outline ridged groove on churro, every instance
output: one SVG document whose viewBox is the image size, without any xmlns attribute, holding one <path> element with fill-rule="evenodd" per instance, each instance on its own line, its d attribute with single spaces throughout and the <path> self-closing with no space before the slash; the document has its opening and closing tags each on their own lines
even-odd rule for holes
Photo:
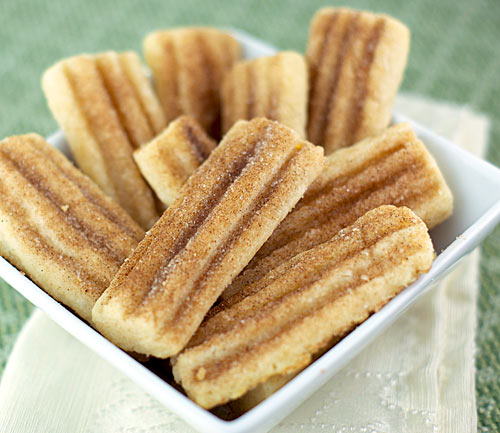
<svg viewBox="0 0 500 433">
<path fill-rule="evenodd" d="M 169 122 L 183 113 L 194 117 L 209 134 L 216 138 L 220 135 L 220 88 L 224 74 L 229 70 L 233 63 L 241 57 L 241 49 L 239 43 L 227 33 L 211 28 L 183 28 L 164 31 L 158 31 L 147 36 L 144 41 L 144 55 L 146 60 L 153 72 L 157 92 Z"/>
<path fill-rule="evenodd" d="M 56 299 L 73 309 L 79 315 L 90 322 L 92 305 L 106 288 L 124 260 L 143 237 L 144 233 L 114 201 L 105 195 L 92 181 L 82 174 L 59 152 L 36 134 L 9 137 L 0 142 L 0 253 Z"/>
<path fill-rule="evenodd" d="M 307 52 L 310 80 L 308 127 L 308 139 L 318 145 L 324 146 L 327 154 L 341 147 L 348 146 L 362 139 L 381 132 L 389 123 L 393 101 L 403 75 L 409 48 L 409 32 L 406 26 L 391 17 L 343 8 L 325 8 L 316 13 L 311 23 Z"/>
<path fill-rule="evenodd" d="M 177 197 L 183 184 L 196 169 L 209 155 L 216 145 L 215 141 L 209 138 L 196 121 L 188 116 L 182 116 L 169 124 L 168 128 L 149 143 L 134 152 L 134 158 L 142 174 L 162 202 L 168 206 L 172 204 Z"/>
<path fill-rule="evenodd" d="M 221 292 L 243 268 L 302 195 L 307 187 L 323 168 L 322 149 L 300 139 L 291 129 L 272 121 L 258 118 L 250 122 L 240 121 L 228 133 L 210 156 L 186 182 L 179 197 L 167 210 L 123 266 L 93 310 L 93 318 L 102 333 L 122 348 L 159 357 L 166 357 L 176 354 L 183 348 Z"/>
<path fill-rule="evenodd" d="M 77 56 L 60 61 L 45 72 L 42 83 L 49 107 L 64 132 L 79 167 L 101 187 L 109 195 L 117 200 L 128 213 L 144 228 L 149 228 L 158 217 L 153 194 L 142 177 L 132 158 L 132 152 L 141 145 L 149 141 L 165 127 L 166 123 L 163 111 L 143 70 L 137 54 L 130 52 L 121 53 L 107 52 L 102 54 Z"/>
<path fill-rule="evenodd" d="M 244 119 L 250 120 L 255 117 L 266 117 L 279 122 L 295 130 L 301 137 L 305 137 L 305 130 L 307 103 L 307 69 L 303 56 L 294 52 L 282 52 L 276 55 L 236 63 L 226 75 L 223 82 L 221 95 L 222 103 L 222 119 L 223 131 L 227 131 L 237 120 Z"/>
<path fill-rule="evenodd" d="M 341 229 L 349 225 L 366 212 L 380 205 L 389 204 L 409 207 L 425 222 L 430 229 L 443 221 L 451 215 L 453 207 L 453 197 L 436 163 L 423 144 L 416 136 L 410 125 L 404 123 L 391 127 L 379 136 L 365 140 L 351 147 L 339 150 L 328 156 L 326 169 L 309 188 L 303 198 L 294 209 L 278 227 L 245 269 L 224 292 L 223 297 L 227 298 L 280 264 L 297 254 L 328 240 Z"/>
<path fill-rule="evenodd" d="M 364 320 L 417 278 L 420 273 L 429 271 L 434 255 L 432 244 L 425 224 L 408 209 L 391 206 L 383 206 L 369 212 L 329 241 L 295 257 L 270 273 L 257 283 L 259 287 L 254 293 L 204 322 L 190 342 L 190 347 L 177 356 L 173 365 L 174 376 L 193 400 L 203 407 L 210 408 L 236 398 L 274 375 L 292 373 L 308 364 L 313 354 L 326 345 L 332 338 Z"/>
</svg>

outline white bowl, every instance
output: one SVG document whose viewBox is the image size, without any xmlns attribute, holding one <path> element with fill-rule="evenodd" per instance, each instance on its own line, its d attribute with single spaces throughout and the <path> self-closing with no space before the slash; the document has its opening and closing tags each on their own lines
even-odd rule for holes
<svg viewBox="0 0 500 433">
<path fill-rule="evenodd" d="M 431 234 L 438 255 L 430 271 L 402 292 L 281 389 L 250 411 L 232 421 L 225 421 L 198 406 L 151 371 L 111 343 L 46 293 L 5 260 L 0 257 L 0 276 L 26 298 L 41 309 L 63 328 L 113 365 L 192 426 L 201 432 L 233 433 L 238 432 L 265 432 L 289 414 L 324 384 L 350 360 L 378 335 L 382 332 L 439 278 L 443 277 L 461 258 L 479 244 L 500 220 L 500 169 L 472 155 L 407 118 L 395 114 L 392 122 L 408 121 L 412 123 L 418 136 L 426 145 L 437 161 L 454 195 L 455 209 L 452 217 L 434 229 Z M 274 53 L 274 48 L 254 38 L 237 31 L 231 30 L 244 47 L 246 57 L 251 58 Z M 69 151 L 62 134 L 58 132 L 49 138 L 49 142 L 69 156 Z"/>
</svg>

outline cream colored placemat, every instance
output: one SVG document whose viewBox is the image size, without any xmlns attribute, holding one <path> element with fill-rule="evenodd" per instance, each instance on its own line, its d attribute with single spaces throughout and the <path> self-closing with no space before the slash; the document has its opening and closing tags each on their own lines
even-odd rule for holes
<svg viewBox="0 0 500 433">
<path fill-rule="evenodd" d="M 423 297 L 391 327 L 317 393 L 272 431 L 279 432 L 451 432 L 455 433 L 476 431 L 476 417 L 474 385 L 474 339 L 476 314 L 478 251 L 465 259 L 442 283 Z M 189 432 L 193 430 L 112 367 L 60 328 L 38 310 L 22 331 L 7 365 L 0 387 L 0 432 L 106 433 L 173 432 Z M 487 119 L 465 108 L 402 95 L 396 102 L 397 111 L 410 116 L 476 154 L 483 155 L 489 129 Z"/>
</svg>

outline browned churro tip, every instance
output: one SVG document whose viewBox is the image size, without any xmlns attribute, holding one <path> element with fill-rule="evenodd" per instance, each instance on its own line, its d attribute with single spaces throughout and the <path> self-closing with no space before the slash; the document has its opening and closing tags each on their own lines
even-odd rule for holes
<svg viewBox="0 0 500 433">
<path fill-rule="evenodd" d="M 451 215 L 453 208 L 453 197 L 436 163 L 424 145 L 417 137 L 409 124 L 403 123 L 389 128 L 378 136 L 366 139 L 353 146 L 341 149 L 328 156 L 326 168 L 309 188 L 303 198 L 278 227 L 245 269 L 222 294 L 223 299 L 231 296 L 269 271 L 295 255 L 329 239 L 343 228 L 351 224 L 366 212 L 376 207 L 386 204 L 409 207 L 425 222 L 430 229 L 443 221 Z"/>
<path fill-rule="evenodd" d="M 144 236 L 144 232 L 118 205 L 77 169 L 58 151 L 36 134 L 8 137 L 0 143 L 0 254 L 56 299 L 74 310 L 80 316 L 90 322 L 92 305 L 106 288 L 122 263 Z"/>
<path fill-rule="evenodd" d="M 250 120 L 255 117 L 265 117 L 279 122 L 295 130 L 301 137 L 305 137 L 305 130 L 307 103 L 307 69 L 303 56 L 294 52 L 282 52 L 273 56 L 238 62 L 233 67 L 226 75 L 222 87 L 222 117 L 223 131 L 227 131 L 237 120 L 244 119 Z"/>
<path fill-rule="evenodd" d="M 318 145 L 324 146 L 326 155 L 341 147 L 348 146 L 360 140 L 381 132 L 389 123 L 393 101 L 403 75 L 407 60 L 410 36 L 408 28 L 400 22 L 388 16 L 342 8 L 326 8 L 317 12 L 312 20 L 307 49 L 310 83 L 308 129 L 308 139 Z"/>
<path fill-rule="evenodd" d="M 252 290 L 249 295 L 207 319 L 197 331 L 187 348 L 173 360 L 173 376 L 192 399 L 204 408 L 211 408 L 242 396 L 248 391 L 276 376 L 292 374 L 308 365 L 316 353 L 326 347 L 337 336 L 341 336 L 378 310 L 431 266 L 435 254 L 425 224 L 406 207 L 382 206 L 367 213 L 327 242 L 294 257 L 269 273 L 256 283 L 258 290 Z"/>
<path fill-rule="evenodd" d="M 172 204 L 177 197 L 183 184 L 196 169 L 209 155 L 216 145 L 215 141 L 208 136 L 194 119 L 188 116 L 181 116 L 170 123 L 165 130 L 150 142 L 134 152 L 134 158 L 142 174 L 162 202 L 167 206 Z"/>
<path fill-rule="evenodd" d="M 273 121 L 258 118 L 249 122 L 239 121 L 225 136 L 209 157 L 185 183 L 178 198 L 166 211 L 120 270 L 93 310 L 93 318 L 99 330 L 108 338 L 122 348 L 163 358 L 174 355 L 183 348 L 221 292 L 242 269 L 304 193 L 307 187 L 323 169 L 323 149 L 301 140 L 294 131 Z M 298 142 L 303 145 L 297 150 Z"/>
<path fill-rule="evenodd" d="M 78 166 L 109 195 L 118 201 L 125 210 L 144 228 L 148 228 L 158 219 L 153 193 L 146 184 L 132 158 L 132 153 L 134 149 L 149 141 L 165 127 L 165 116 L 157 98 L 145 74 L 137 54 L 130 52 L 121 53 L 107 52 L 95 55 L 81 55 L 65 59 L 55 64 L 44 73 L 42 80 L 42 86 L 50 108 L 66 137 Z"/>
<path fill-rule="evenodd" d="M 171 30 L 154 32 L 146 37 L 143 44 L 144 56 L 153 73 L 157 91 L 168 121 L 172 120 L 182 114 L 191 115 L 212 136 L 217 139 L 220 134 L 220 87 L 224 75 L 241 56 L 241 48 L 238 42 L 229 34 L 213 28 L 180 28 Z"/>
</svg>

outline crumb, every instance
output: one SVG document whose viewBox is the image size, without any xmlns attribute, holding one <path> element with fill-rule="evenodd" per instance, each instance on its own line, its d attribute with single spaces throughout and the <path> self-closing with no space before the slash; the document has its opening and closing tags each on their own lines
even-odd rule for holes
<svg viewBox="0 0 500 433">
<path fill-rule="evenodd" d="M 203 367 L 202 367 L 197 371 L 196 375 L 196 379 L 200 381 L 201 381 L 205 378 L 206 374 L 206 369 Z"/>
</svg>

